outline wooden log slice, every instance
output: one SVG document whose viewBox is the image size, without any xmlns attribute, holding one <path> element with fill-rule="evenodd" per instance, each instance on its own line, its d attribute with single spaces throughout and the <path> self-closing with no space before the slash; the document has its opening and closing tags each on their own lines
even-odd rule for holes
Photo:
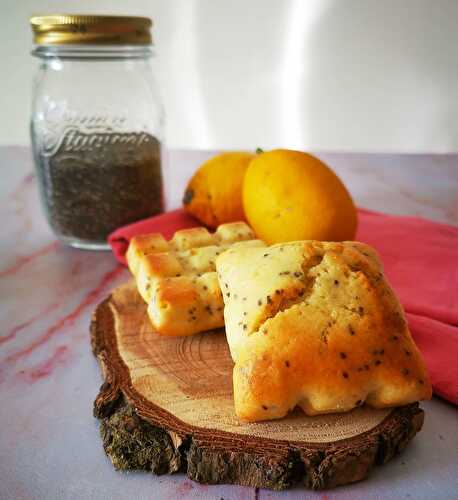
<svg viewBox="0 0 458 500">
<path fill-rule="evenodd" d="M 234 413 L 232 387 L 232 363 L 224 331 L 212 331 L 189 337 L 173 338 L 161 337 L 153 331 L 146 314 L 146 306 L 131 282 L 116 289 L 94 312 L 91 328 L 92 348 L 100 363 L 105 381 L 94 404 L 94 415 L 101 420 L 101 432 L 105 450 L 117 469 L 147 469 L 159 474 L 182 471 L 195 481 L 208 484 L 229 483 L 280 490 L 298 483 L 314 489 L 330 488 L 364 479 L 375 464 L 383 464 L 400 452 L 421 428 L 424 414 L 417 403 L 389 410 L 376 410 L 364 406 L 347 413 L 307 417 L 299 409 L 281 420 L 257 423 L 242 423 Z"/>
</svg>

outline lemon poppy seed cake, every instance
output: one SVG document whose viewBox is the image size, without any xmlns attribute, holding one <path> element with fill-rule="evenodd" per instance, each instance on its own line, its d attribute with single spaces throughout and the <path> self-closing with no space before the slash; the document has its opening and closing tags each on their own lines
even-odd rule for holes
<svg viewBox="0 0 458 500">
<path fill-rule="evenodd" d="M 234 362 L 233 381 L 236 414 L 243 420 L 254 421 L 281 418 L 298 405 L 308 415 L 348 411 L 365 403 L 376 408 L 399 406 L 431 397 L 431 385 L 421 356 L 411 337 L 399 302 L 384 277 L 381 264 L 374 250 L 366 245 L 354 242 L 330 243 L 305 241 L 276 245 L 271 247 L 230 249 L 217 258 L 217 273 L 224 293 L 226 335 Z"/>
<path fill-rule="evenodd" d="M 215 328 L 220 328 L 224 326 L 223 310 L 224 304 L 215 269 L 215 261 L 218 255 L 232 246 L 249 247 L 266 246 L 263 242 L 257 239 L 249 226 L 242 222 L 221 224 L 213 234 L 201 227 L 177 231 L 171 240 L 167 241 L 163 236 L 157 233 L 137 236 L 131 240 L 126 256 L 129 268 L 135 278 L 138 291 L 148 305 L 148 315 L 157 333 L 172 336 L 184 336 Z"/>
</svg>

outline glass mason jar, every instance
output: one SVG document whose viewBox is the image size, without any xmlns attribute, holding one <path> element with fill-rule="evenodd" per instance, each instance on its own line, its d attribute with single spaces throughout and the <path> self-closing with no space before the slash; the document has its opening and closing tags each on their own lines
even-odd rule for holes
<svg viewBox="0 0 458 500">
<path fill-rule="evenodd" d="M 44 16 L 31 18 L 35 45 L 33 55 L 39 58 L 40 62 L 34 85 L 31 124 L 31 134 L 34 159 L 44 209 L 51 227 L 60 241 L 75 247 L 90 249 L 106 249 L 108 234 L 121 226 L 161 212 L 163 208 L 163 197 L 161 163 L 161 143 L 163 131 L 163 109 L 150 65 L 152 55 L 151 20 L 147 18 L 94 16 Z"/>
</svg>

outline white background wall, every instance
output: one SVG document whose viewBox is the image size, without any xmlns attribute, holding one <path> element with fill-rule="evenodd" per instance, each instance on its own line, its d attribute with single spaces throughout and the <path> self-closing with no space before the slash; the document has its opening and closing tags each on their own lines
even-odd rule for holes
<svg viewBox="0 0 458 500">
<path fill-rule="evenodd" d="M 31 83 L 36 61 L 28 54 L 33 43 L 27 17 L 37 13 L 113 13 L 152 16 L 155 23 L 154 32 L 157 54 L 153 67 L 160 83 L 167 113 L 167 144 L 179 148 L 245 148 L 282 146 L 316 150 L 416 151 L 445 152 L 458 151 L 458 0 L 130 0 L 70 0 L 0 0 L 2 23 L 0 34 L 0 144 L 27 144 Z"/>
</svg>

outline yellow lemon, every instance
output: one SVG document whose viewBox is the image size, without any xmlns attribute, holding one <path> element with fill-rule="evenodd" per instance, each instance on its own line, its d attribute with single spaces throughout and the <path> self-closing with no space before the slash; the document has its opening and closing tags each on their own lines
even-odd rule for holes
<svg viewBox="0 0 458 500">
<path fill-rule="evenodd" d="M 227 152 L 216 156 L 201 165 L 190 180 L 184 194 L 183 201 L 184 209 L 207 226 L 214 228 L 223 223 L 236 221 L 245 220 L 242 201 L 242 188 L 244 176 L 248 166 L 254 155 L 246 152 Z"/>
<path fill-rule="evenodd" d="M 302 152 L 278 149 L 257 155 L 251 162 L 245 176 L 243 187 L 243 201 L 246 218 L 258 236 L 270 244 L 288 241 L 311 239 L 326 241 L 337 241 L 352 240 L 355 236 L 357 224 L 357 213 L 351 197 L 344 185 L 334 172 L 316 157 Z"/>
</svg>

